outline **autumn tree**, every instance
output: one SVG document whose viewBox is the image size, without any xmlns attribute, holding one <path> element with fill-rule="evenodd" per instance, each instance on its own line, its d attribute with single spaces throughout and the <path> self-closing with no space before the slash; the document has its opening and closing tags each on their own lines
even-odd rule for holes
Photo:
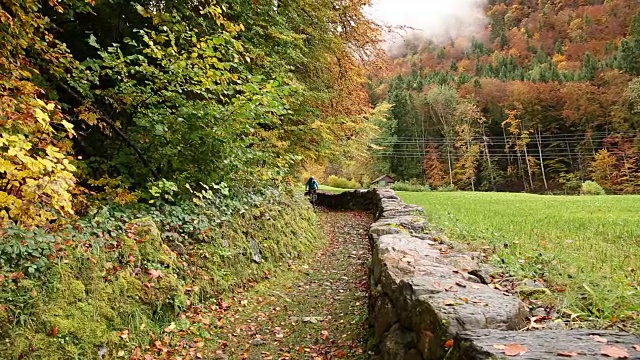
<svg viewBox="0 0 640 360">
<path fill-rule="evenodd" d="M 425 96 L 424 100 L 428 107 L 430 115 L 435 121 L 443 137 L 445 144 L 445 149 L 449 175 L 450 184 L 453 184 L 453 144 L 455 136 L 455 128 L 458 118 L 459 113 L 456 113 L 460 100 L 459 96 L 454 88 L 447 86 L 440 86 L 432 88 Z"/>
<path fill-rule="evenodd" d="M 628 36 L 621 41 L 615 64 L 617 68 L 632 75 L 640 75 L 640 11 L 638 11 L 632 21 L 629 27 Z"/>
<path fill-rule="evenodd" d="M 72 193 L 75 183 L 73 160 L 71 156 L 71 138 L 76 135 L 73 127 L 64 114 L 59 104 L 50 100 L 52 94 L 42 87 L 41 67 L 46 67 L 48 72 L 60 77 L 77 66 L 63 44 L 53 38 L 51 22 L 41 13 L 42 7 L 39 2 L 17 2 L 9 1 L 0 6 L 0 39 L 0 95 L 0 227 L 10 220 L 27 227 L 44 225 L 59 217 L 72 214 Z M 65 11 L 59 5 L 57 11 Z"/>
<path fill-rule="evenodd" d="M 501 125 L 502 125 L 508 135 L 506 138 L 505 147 L 506 145 L 505 151 L 508 152 L 514 150 L 517 158 L 518 170 L 522 176 L 523 186 L 526 189 L 533 189 L 533 181 L 530 162 L 527 150 L 527 146 L 530 140 L 529 131 L 524 128 L 522 121 L 517 118 L 519 112 L 516 110 L 507 111 L 508 117 Z M 525 167 L 528 178 L 528 184 L 525 178 Z"/>
<path fill-rule="evenodd" d="M 433 144 L 427 147 L 427 154 L 424 159 L 423 164 L 424 174 L 425 178 L 425 182 L 433 188 L 438 188 L 444 185 L 447 180 L 447 175 L 445 172 L 446 167 L 442 162 L 440 153 L 437 147 Z"/>
<path fill-rule="evenodd" d="M 605 149 L 601 149 L 596 155 L 590 166 L 593 180 L 607 190 L 614 190 L 616 179 L 616 169 L 617 161 L 615 157 Z"/>
</svg>

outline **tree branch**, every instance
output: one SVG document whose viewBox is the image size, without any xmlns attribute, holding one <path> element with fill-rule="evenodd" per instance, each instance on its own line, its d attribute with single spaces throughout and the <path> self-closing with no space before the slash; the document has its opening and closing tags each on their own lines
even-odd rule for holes
<svg viewBox="0 0 640 360">
<path fill-rule="evenodd" d="M 104 115 L 98 110 L 94 109 L 99 116 L 98 120 L 105 123 L 135 152 L 142 162 L 150 171 L 155 179 L 158 180 L 160 177 L 157 171 L 153 168 L 148 160 L 142 152 L 126 135 L 112 120 L 108 118 Z M 65 84 L 59 83 L 62 88 L 74 98 L 82 104 L 84 102 L 83 98 L 72 89 Z"/>
</svg>

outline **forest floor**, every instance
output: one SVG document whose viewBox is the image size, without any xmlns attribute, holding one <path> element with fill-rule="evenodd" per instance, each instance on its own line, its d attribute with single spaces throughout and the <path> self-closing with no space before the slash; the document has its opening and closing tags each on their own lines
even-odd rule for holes
<svg viewBox="0 0 640 360">
<path fill-rule="evenodd" d="M 289 264 L 289 268 L 246 291 L 235 295 L 216 306 L 215 316 L 216 330 L 211 332 L 207 347 L 216 346 L 212 357 L 222 359 L 368 359 L 367 292 L 368 265 L 371 260 L 367 237 L 367 230 L 372 221 L 371 215 L 360 212 L 332 212 L 319 210 L 319 218 L 327 240 L 326 246 L 313 257 Z"/>
</svg>

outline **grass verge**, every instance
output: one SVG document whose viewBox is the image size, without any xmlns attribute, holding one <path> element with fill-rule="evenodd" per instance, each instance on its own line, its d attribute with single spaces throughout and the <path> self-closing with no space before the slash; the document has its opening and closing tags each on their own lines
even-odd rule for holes
<svg viewBox="0 0 640 360">
<path fill-rule="evenodd" d="M 337 188 L 326 185 L 320 185 L 319 188 L 319 190 L 327 192 L 336 193 L 340 193 L 348 191 L 352 191 L 354 190 L 350 189 Z"/>
</svg>

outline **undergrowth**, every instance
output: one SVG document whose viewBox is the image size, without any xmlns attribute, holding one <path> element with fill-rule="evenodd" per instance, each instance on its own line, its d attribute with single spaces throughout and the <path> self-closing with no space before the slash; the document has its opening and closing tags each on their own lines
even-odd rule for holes
<svg viewBox="0 0 640 360">
<path fill-rule="evenodd" d="M 428 185 L 414 184 L 410 182 L 403 182 L 399 181 L 391 185 L 391 189 L 397 191 L 420 192 L 426 192 L 431 191 L 431 189 Z"/>
<path fill-rule="evenodd" d="M 198 204 L 185 200 L 151 206 L 138 204 L 129 206 L 104 205 L 91 214 L 56 231 L 7 229 L 0 236 L 4 239 L 0 249 L 0 336 L 5 340 L 0 345 L 0 359 L 94 359 L 117 358 L 150 344 L 187 306 L 203 303 L 224 293 L 262 279 L 289 261 L 301 257 L 322 245 L 316 225 L 315 215 L 300 197 L 269 190 L 250 195 L 210 197 Z"/>
<path fill-rule="evenodd" d="M 362 188 L 362 185 L 356 181 L 352 179 L 351 180 L 333 175 L 331 175 L 327 180 L 327 184 L 332 187 L 336 188 L 345 189 L 358 189 Z"/>
</svg>

